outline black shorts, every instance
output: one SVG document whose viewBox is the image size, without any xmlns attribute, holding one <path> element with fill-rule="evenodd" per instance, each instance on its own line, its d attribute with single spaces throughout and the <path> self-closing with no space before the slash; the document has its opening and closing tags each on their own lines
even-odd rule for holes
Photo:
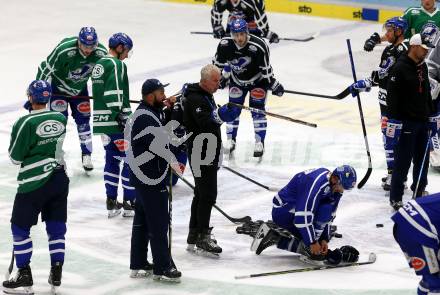
<svg viewBox="0 0 440 295">
<path fill-rule="evenodd" d="M 69 180 L 63 168 L 57 168 L 54 171 L 49 180 L 40 188 L 31 192 L 25 193 L 17 193 L 14 202 L 11 220 L 11 223 L 16 225 L 25 229 L 37 224 L 40 211 L 42 214 L 42 221 L 54 221 L 67 222 L 67 199 L 69 188 Z"/>
</svg>

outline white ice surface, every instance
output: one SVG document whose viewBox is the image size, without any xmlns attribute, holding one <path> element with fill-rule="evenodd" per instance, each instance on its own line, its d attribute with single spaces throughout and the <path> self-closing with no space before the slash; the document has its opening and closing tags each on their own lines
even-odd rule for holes
<svg viewBox="0 0 440 295">
<path fill-rule="evenodd" d="M 378 254 L 378 260 L 374 265 L 325 271 L 301 273 L 235 281 L 235 275 L 290 269 L 304 266 L 292 254 L 273 248 L 258 256 L 249 251 L 251 238 L 235 233 L 235 226 L 214 210 L 212 220 L 215 235 L 224 251 L 218 260 L 193 256 L 185 251 L 189 210 L 192 194 L 189 188 L 181 182 L 174 188 L 173 217 L 173 256 L 178 267 L 183 273 L 182 284 L 174 286 L 155 283 L 150 280 L 134 280 L 128 278 L 131 220 L 120 217 L 110 220 L 106 218 L 104 185 L 102 180 L 103 150 L 99 137 L 94 138 L 94 171 L 90 177 L 84 175 L 80 162 L 80 154 L 75 127 L 70 119 L 65 147 L 71 184 L 69 198 L 66 260 L 61 294 L 163 294 L 415 294 L 418 279 L 407 264 L 392 236 L 388 201 L 380 187 L 380 179 L 386 172 L 379 125 L 377 90 L 362 96 L 368 135 L 373 161 L 373 173 L 363 189 L 344 194 L 335 222 L 344 238 L 332 240 L 331 247 L 349 244 L 359 249 L 364 260 L 370 251 Z M 218 42 L 210 37 L 190 35 L 191 30 L 210 30 L 209 7 L 136 0 L 124 1 L 107 0 L 45 1 L 15 0 L 2 3 L 0 22 L 1 55 L 0 86 L 1 91 L 0 112 L 0 269 L 7 269 L 12 245 L 9 222 L 15 192 L 17 168 L 10 164 L 7 153 L 11 126 L 18 117 L 27 113 L 21 107 L 27 85 L 35 76 L 38 65 L 63 37 L 76 35 L 81 26 L 94 25 L 104 45 L 112 33 L 123 31 L 134 39 L 134 56 L 127 61 L 132 99 L 139 99 L 140 87 L 144 79 L 154 77 L 171 84 L 167 89 L 168 94 L 175 93 L 183 83 L 197 81 L 200 67 L 212 58 Z M 236 157 L 229 165 L 267 185 L 281 188 L 296 172 L 313 167 L 333 168 L 343 163 L 353 164 L 362 179 L 368 166 L 356 100 L 350 97 L 340 101 L 334 101 L 286 94 L 281 98 L 269 96 L 268 110 L 319 124 L 315 129 L 269 117 L 265 155 L 261 164 L 252 158 L 253 140 L 252 122 L 249 113 L 243 113 L 239 131 Z M 380 25 L 269 13 L 271 28 L 283 37 L 301 37 L 321 31 L 317 40 L 305 43 L 285 42 L 270 46 L 272 63 L 276 76 L 286 89 L 334 95 L 353 82 L 345 39 L 351 38 L 358 78 L 366 76 L 376 66 L 382 47 L 369 54 L 362 51 L 363 42 L 372 32 L 380 29 Z M 219 170 L 218 206 L 234 217 L 249 215 L 254 219 L 270 219 L 272 192 L 266 191 L 224 170 Z M 49 268 L 49 262 L 44 225 L 40 224 L 32 230 L 34 249 L 32 264 L 36 294 L 48 294 L 49 287 L 46 281 Z M 430 170 L 428 191 L 440 192 L 439 174 Z M 216 96 L 219 103 L 227 102 L 226 92 L 222 91 Z M 187 169 L 185 176 L 192 181 L 192 176 Z M 384 223 L 384 228 L 376 228 L 376 223 Z M 411 198 L 407 190 L 405 199 Z"/>
</svg>

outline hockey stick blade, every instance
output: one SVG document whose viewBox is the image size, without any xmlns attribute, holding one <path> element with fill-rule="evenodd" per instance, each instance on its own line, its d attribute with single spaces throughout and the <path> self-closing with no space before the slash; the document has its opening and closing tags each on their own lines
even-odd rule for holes
<svg viewBox="0 0 440 295">
<path fill-rule="evenodd" d="M 372 264 L 376 262 L 377 257 L 375 253 L 370 253 L 367 261 L 336 265 L 330 265 L 310 267 L 295 269 L 280 271 L 261 273 L 247 275 L 235 276 L 235 279 L 242 279 L 259 277 L 268 276 L 279 275 L 293 273 L 306 272 L 311 271 L 331 269 L 358 266 Z"/>
<path fill-rule="evenodd" d="M 297 91 L 291 90 L 285 90 L 285 93 L 297 94 L 299 95 L 315 97 L 331 99 L 338 100 L 344 99 L 346 97 L 350 94 L 350 87 L 348 87 L 345 89 L 340 93 L 334 96 L 319 94 L 304 92 Z"/>
<path fill-rule="evenodd" d="M 304 38 L 279 38 L 279 40 L 291 41 L 302 42 L 306 42 L 310 41 L 314 39 L 318 36 L 319 36 L 319 32 L 316 32 L 316 33 L 308 37 Z"/>
<path fill-rule="evenodd" d="M 13 269 L 15 259 L 14 252 L 12 249 L 12 254 L 11 258 L 10 263 L 7 270 L 5 274 L 5 279 L 6 281 L 9 280 L 11 274 Z"/>
</svg>

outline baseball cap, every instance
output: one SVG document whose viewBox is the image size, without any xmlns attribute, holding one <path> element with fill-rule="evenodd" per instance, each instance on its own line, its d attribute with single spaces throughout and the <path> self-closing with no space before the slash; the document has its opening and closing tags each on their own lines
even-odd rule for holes
<svg viewBox="0 0 440 295">
<path fill-rule="evenodd" d="M 158 89 L 163 88 L 169 85 L 169 83 L 165 84 L 163 84 L 157 79 L 148 79 L 143 83 L 142 88 L 142 95 L 146 95 L 151 93 Z"/>
<path fill-rule="evenodd" d="M 426 49 L 434 48 L 436 46 L 432 44 L 432 43 L 429 36 L 426 36 L 422 37 L 421 34 L 416 34 L 412 36 L 410 40 L 410 45 L 417 45 L 422 47 Z"/>
</svg>

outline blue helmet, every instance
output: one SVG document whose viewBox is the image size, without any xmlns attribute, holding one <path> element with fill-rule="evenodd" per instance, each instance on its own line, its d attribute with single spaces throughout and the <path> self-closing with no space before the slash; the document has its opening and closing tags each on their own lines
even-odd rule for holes
<svg viewBox="0 0 440 295">
<path fill-rule="evenodd" d="M 401 29 L 403 34 L 404 33 L 405 33 L 408 28 L 408 24 L 406 20 L 404 18 L 400 17 L 394 17 L 387 20 L 384 25 L 385 29 L 387 27 L 391 27 L 395 29 Z"/>
<path fill-rule="evenodd" d="M 94 28 L 92 27 L 84 27 L 80 29 L 79 36 L 78 35 L 79 41 L 80 43 L 86 46 L 96 46 L 98 43 L 98 37 L 96 32 Z"/>
<path fill-rule="evenodd" d="M 247 22 L 243 19 L 236 19 L 230 23 L 230 29 L 231 33 L 237 33 L 244 32 L 248 32 L 248 27 Z"/>
<path fill-rule="evenodd" d="M 47 81 L 41 80 L 35 80 L 30 83 L 30 84 L 27 91 L 27 95 L 31 97 L 33 103 L 44 104 L 48 103 L 50 99 L 52 94 L 52 90 L 51 86 Z"/>
<path fill-rule="evenodd" d="M 109 48 L 115 49 L 117 46 L 122 45 L 126 48 L 130 50 L 132 49 L 133 45 L 132 39 L 129 36 L 124 33 L 116 33 L 112 35 L 109 40 Z"/>
<path fill-rule="evenodd" d="M 357 181 L 357 177 L 356 172 L 354 168 L 348 165 L 343 165 L 338 167 L 333 171 L 332 175 L 334 175 L 339 178 L 339 180 L 344 189 L 345 190 L 349 190 L 355 187 Z"/>
</svg>

